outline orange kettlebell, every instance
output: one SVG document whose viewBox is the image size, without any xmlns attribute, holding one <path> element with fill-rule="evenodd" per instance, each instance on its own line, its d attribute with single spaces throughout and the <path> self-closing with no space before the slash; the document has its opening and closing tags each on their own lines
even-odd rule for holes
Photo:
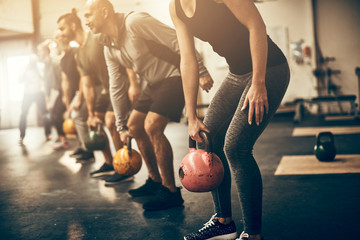
<svg viewBox="0 0 360 240">
<path fill-rule="evenodd" d="M 76 134 L 76 130 L 74 122 L 71 118 L 67 118 L 63 123 L 63 130 L 65 134 Z"/>
<path fill-rule="evenodd" d="M 141 156 L 136 150 L 132 149 L 131 144 L 131 139 L 130 135 L 127 139 L 127 144 L 117 151 L 113 159 L 113 166 L 115 171 L 119 174 L 129 176 L 133 175 L 139 172 L 141 168 L 142 164 L 142 160 Z"/>
<path fill-rule="evenodd" d="M 196 142 L 189 137 L 189 152 L 182 160 L 179 167 L 179 177 L 182 184 L 186 189 L 192 192 L 207 192 L 216 189 L 221 183 L 223 179 L 224 175 L 224 168 L 222 162 L 216 154 L 212 153 L 212 149 L 211 140 L 209 133 L 200 130 L 200 135 L 205 141 L 205 149 L 196 149 Z"/>
</svg>

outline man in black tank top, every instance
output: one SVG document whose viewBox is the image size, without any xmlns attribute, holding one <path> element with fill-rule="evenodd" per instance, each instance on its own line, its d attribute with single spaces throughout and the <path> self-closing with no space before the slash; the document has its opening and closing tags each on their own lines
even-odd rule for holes
<svg viewBox="0 0 360 240">
<path fill-rule="evenodd" d="M 75 151 L 70 154 L 70 156 L 82 161 L 89 160 L 94 158 L 93 152 L 87 150 L 84 142 L 88 132 L 88 128 L 86 123 L 87 117 L 87 110 L 82 91 L 82 89 L 80 86 L 80 75 L 77 68 L 75 59 L 76 47 L 70 47 L 69 42 L 65 39 L 57 36 L 59 44 L 63 50 L 64 54 L 60 62 L 61 73 L 62 83 L 62 91 L 63 101 L 66 108 L 67 118 L 71 118 L 74 122 L 79 143 L 78 147 Z"/>
<path fill-rule="evenodd" d="M 115 184 L 125 180 L 131 180 L 132 176 L 121 175 L 115 172 L 112 164 L 113 158 L 110 147 L 110 141 L 112 140 L 117 151 L 123 146 L 118 133 L 115 127 L 115 118 L 109 94 L 109 79 L 103 51 L 103 47 L 99 42 L 99 36 L 95 35 L 90 32 L 86 32 L 82 29 L 81 22 L 74 9 L 73 12 L 60 16 L 58 20 L 58 27 L 61 32 L 62 36 L 70 41 L 75 41 L 80 45 L 77 49 L 75 57 L 76 61 L 76 65 L 80 74 L 80 80 L 86 102 L 88 113 L 87 125 L 91 128 L 97 128 L 97 126 L 105 124 L 113 139 L 108 139 L 105 149 L 102 151 L 106 162 L 97 170 L 90 173 L 91 177 L 99 177 L 105 175 L 112 175 L 105 179 L 106 185 Z M 138 89 L 137 81 L 136 75 L 130 75 L 133 77 L 130 82 Z M 106 137 L 108 136 L 103 132 Z M 137 93 L 141 91 L 139 89 Z"/>
<path fill-rule="evenodd" d="M 177 32 L 181 55 L 181 68 L 189 126 L 188 131 L 192 139 L 201 142 L 199 131 L 209 132 L 213 141 L 213 152 L 221 158 L 225 171 L 224 178 L 220 186 L 212 191 L 215 213 L 208 223 L 197 232 L 185 236 L 184 240 L 223 239 L 233 239 L 237 237 L 236 224 L 232 221 L 231 198 L 231 175 L 229 163 L 236 182 L 240 199 L 244 229 L 238 240 L 261 240 L 262 190 L 261 174 L 252 153 L 254 144 L 269 122 L 280 104 L 287 88 L 289 81 L 289 69 L 284 56 L 281 51 L 266 34 L 266 27 L 257 9 L 252 0 L 170 0 L 170 13 Z M 198 74 L 195 70 L 197 65 L 194 56 L 194 36 L 202 40 L 208 42 L 219 55 L 224 57 L 229 65 L 229 73 L 212 100 L 203 122 L 197 117 L 196 104 Z"/>
</svg>

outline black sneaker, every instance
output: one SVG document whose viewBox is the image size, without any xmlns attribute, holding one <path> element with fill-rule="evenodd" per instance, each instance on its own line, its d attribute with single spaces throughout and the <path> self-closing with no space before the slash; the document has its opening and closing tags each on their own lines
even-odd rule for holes
<svg viewBox="0 0 360 240">
<path fill-rule="evenodd" d="M 143 204 L 143 209 L 150 211 L 155 211 L 162 210 L 170 208 L 182 206 L 184 201 L 181 195 L 180 187 L 179 189 L 178 187 L 176 192 L 172 192 L 167 188 L 161 185 L 161 187 L 157 192 L 152 199 L 148 201 Z"/>
<path fill-rule="evenodd" d="M 228 240 L 236 238 L 237 234 L 235 223 L 232 221 L 228 224 L 224 224 L 220 223 L 216 218 L 215 220 L 216 214 L 212 216 L 212 218 L 206 223 L 205 223 L 203 228 L 199 229 L 197 233 L 195 233 L 189 234 L 184 237 L 184 240 L 197 240 L 218 239 L 228 239 Z"/>
<path fill-rule="evenodd" d="M 162 184 L 157 182 L 155 182 L 149 177 L 144 185 L 136 189 L 129 190 L 128 193 L 133 197 L 151 196 L 155 195 L 157 191 L 161 188 Z"/>
<path fill-rule="evenodd" d="M 78 148 L 78 149 L 71 153 L 69 156 L 73 158 L 77 158 L 81 156 L 84 152 L 87 152 L 81 148 Z"/>
<path fill-rule="evenodd" d="M 108 186 L 120 183 L 120 182 L 124 182 L 133 180 L 134 178 L 134 176 L 133 175 L 129 176 L 118 174 L 116 171 L 114 174 L 110 176 L 105 179 L 105 186 Z"/>
<path fill-rule="evenodd" d="M 79 161 L 84 161 L 94 159 L 94 155 L 93 152 L 85 151 L 80 155 L 77 156 L 80 156 L 75 159 Z"/>
<path fill-rule="evenodd" d="M 111 165 L 109 165 L 105 163 L 100 167 L 101 168 L 97 170 L 90 173 L 91 177 L 99 177 L 105 175 L 111 175 L 115 172 L 113 166 Z"/>
<path fill-rule="evenodd" d="M 235 240 L 248 240 L 250 236 L 248 235 L 250 234 L 246 233 L 243 231 L 240 236 L 240 237 Z M 261 236 L 261 240 L 264 240 L 263 236 L 262 238 Z"/>
</svg>

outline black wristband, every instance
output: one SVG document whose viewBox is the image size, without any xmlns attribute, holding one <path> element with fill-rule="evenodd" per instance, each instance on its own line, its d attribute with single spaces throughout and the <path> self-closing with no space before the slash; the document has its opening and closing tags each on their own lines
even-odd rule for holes
<svg viewBox="0 0 360 240">
<path fill-rule="evenodd" d="M 126 125 L 124 126 L 119 127 L 118 132 L 120 132 L 120 133 L 125 131 L 129 129 L 128 128 Z"/>
</svg>

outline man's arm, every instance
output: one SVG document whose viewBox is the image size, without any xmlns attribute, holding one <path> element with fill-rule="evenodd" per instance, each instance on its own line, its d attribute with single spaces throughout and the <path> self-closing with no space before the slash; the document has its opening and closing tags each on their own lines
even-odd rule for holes
<svg viewBox="0 0 360 240">
<path fill-rule="evenodd" d="M 131 102 L 132 103 L 133 103 L 137 100 L 141 93 L 141 91 L 138 79 L 136 73 L 131 69 L 127 68 L 126 71 L 127 75 L 129 79 L 130 84 L 128 92 L 129 98 Z"/>
<path fill-rule="evenodd" d="M 94 84 L 92 78 L 88 75 L 82 75 L 80 79 L 81 79 L 83 89 L 83 93 L 86 103 L 88 111 L 88 117 L 87 124 L 91 127 L 95 127 L 98 125 L 96 124 L 101 124 L 102 122 L 95 114 L 95 104 L 96 96 Z"/>
<path fill-rule="evenodd" d="M 68 78 L 66 74 L 62 71 L 61 74 L 61 82 L 62 96 L 62 100 L 64 104 L 65 105 L 67 110 L 69 109 L 71 100 L 69 95 L 70 91 L 70 83 Z"/>
<path fill-rule="evenodd" d="M 118 61 L 115 56 L 113 58 L 111 51 L 108 47 L 104 47 L 104 53 L 109 75 L 109 88 L 110 96 L 115 115 L 116 121 L 117 131 L 121 132 L 126 128 L 127 124 L 127 120 L 130 112 L 130 103 L 128 95 L 129 81 L 127 77 L 126 70 Z"/>
</svg>

